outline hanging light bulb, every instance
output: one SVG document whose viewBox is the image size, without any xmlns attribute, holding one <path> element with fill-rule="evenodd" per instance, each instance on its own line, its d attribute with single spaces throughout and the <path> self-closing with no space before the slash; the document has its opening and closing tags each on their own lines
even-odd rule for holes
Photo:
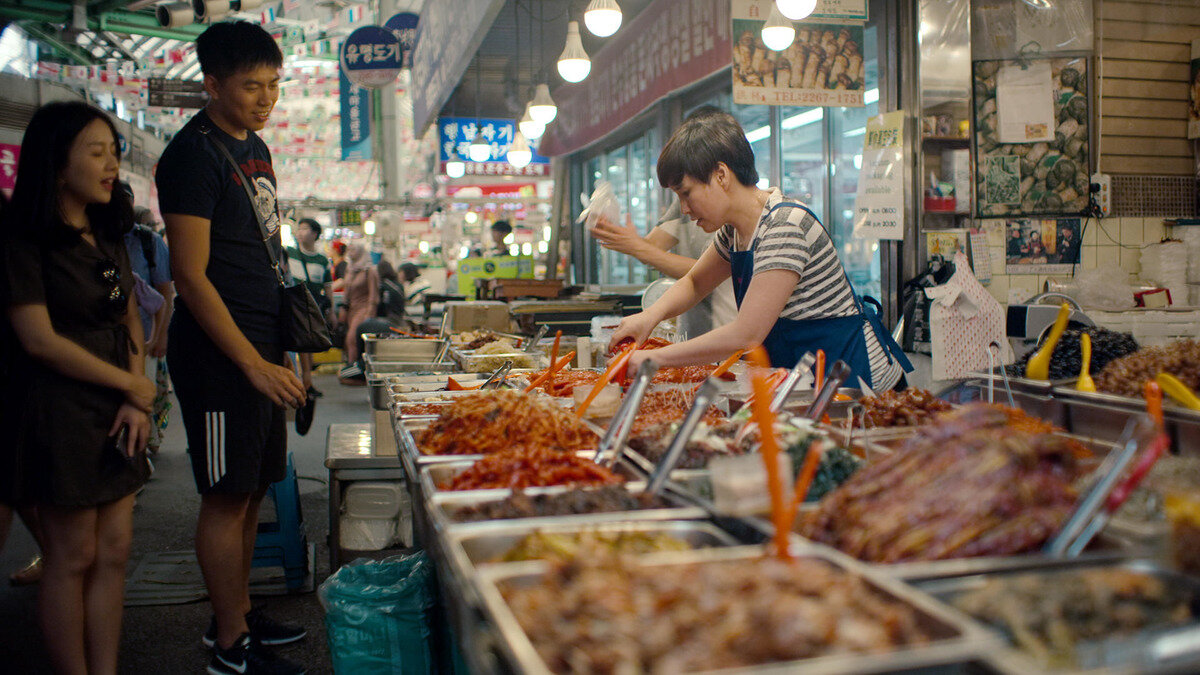
<svg viewBox="0 0 1200 675">
<path fill-rule="evenodd" d="M 555 119 L 557 112 L 557 107 L 550 95 L 547 84 L 543 83 L 538 85 L 535 90 L 535 95 L 529 106 L 528 110 L 532 119 L 546 126 Z"/>
<path fill-rule="evenodd" d="M 817 0 L 776 0 L 775 5 L 778 10 L 788 19 L 795 21 L 804 19 L 811 15 L 815 10 Z"/>
<path fill-rule="evenodd" d="M 471 161 L 476 162 L 485 162 L 491 157 L 492 151 L 491 145 L 487 142 L 482 133 L 477 132 L 474 139 L 468 147 L 468 155 Z"/>
<path fill-rule="evenodd" d="M 579 31 L 578 22 L 571 20 L 568 24 L 566 40 L 564 49 L 557 63 L 558 70 L 563 79 L 572 83 L 577 83 L 583 81 L 590 74 L 591 62 L 583 47 Z"/>
<path fill-rule="evenodd" d="M 445 168 L 446 175 L 451 178 L 459 178 L 465 176 L 465 163 L 459 160 L 455 159 L 454 160 L 448 161 Z"/>
<path fill-rule="evenodd" d="M 584 21 L 589 31 L 598 37 L 607 37 L 612 35 L 620 28 L 622 21 L 622 14 L 616 0 L 591 0 L 584 14 Z"/>
<path fill-rule="evenodd" d="M 526 139 L 536 139 L 541 137 L 545 130 L 545 124 L 537 121 L 532 118 L 529 111 L 529 106 L 527 105 L 525 112 L 518 124 L 519 129 Z"/>
<path fill-rule="evenodd" d="M 761 30 L 761 35 L 764 45 L 773 51 L 782 51 L 792 44 L 795 38 L 796 32 L 791 22 L 781 13 L 778 4 L 772 6 L 767 20 Z"/>
<path fill-rule="evenodd" d="M 508 163 L 515 167 L 520 168 L 527 166 L 532 161 L 532 152 L 528 142 L 522 132 L 518 131 L 515 136 L 513 143 L 511 144 L 507 154 L 507 159 Z"/>
</svg>

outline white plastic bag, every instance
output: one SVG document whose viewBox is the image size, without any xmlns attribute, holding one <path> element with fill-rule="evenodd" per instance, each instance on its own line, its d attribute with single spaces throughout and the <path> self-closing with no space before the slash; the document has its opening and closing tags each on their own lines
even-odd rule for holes
<svg viewBox="0 0 1200 675">
<path fill-rule="evenodd" d="M 1167 241 L 1149 245 L 1142 249 L 1140 259 L 1142 279 L 1169 289 L 1173 304 L 1185 305 L 1188 300 L 1187 282 L 1188 270 L 1188 247 L 1183 241 Z"/>
<path fill-rule="evenodd" d="M 599 219 L 603 217 L 614 223 L 620 224 L 620 208 L 611 184 L 607 181 L 598 181 L 590 200 L 581 195 L 581 201 L 585 207 L 576 222 L 584 222 L 586 227 L 590 230 L 595 227 Z"/>
<path fill-rule="evenodd" d="M 1103 266 L 1095 269 L 1080 270 L 1072 282 L 1063 287 L 1064 292 L 1078 301 L 1082 307 L 1116 311 L 1129 309 L 1135 306 L 1132 287 L 1127 281 L 1129 275 L 1124 271 L 1114 266 Z"/>
</svg>

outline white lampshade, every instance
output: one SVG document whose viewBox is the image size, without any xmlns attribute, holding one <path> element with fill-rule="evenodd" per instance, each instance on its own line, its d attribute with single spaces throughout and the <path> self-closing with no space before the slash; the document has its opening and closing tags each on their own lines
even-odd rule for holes
<svg viewBox="0 0 1200 675">
<path fill-rule="evenodd" d="M 528 141 L 522 133 L 518 131 L 515 136 L 513 143 L 511 144 L 507 154 L 507 159 L 508 163 L 515 167 L 520 168 L 527 166 L 532 161 L 532 153 Z"/>
<path fill-rule="evenodd" d="M 817 0 L 776 0 L 775 6 L 786 18 L 795 21 L 805 19 L 815 11 Z"/>
<path fill-rule="evenodd" d="M 584 14 L 584 22 L 590 32 L 599 37 L 607 37 L 613 34 L 620 28 L 622 21 L 622 14 L 616 0 L 591 0 Z"/>
<path fill-rule="evenodd" d="M 376 224 L 374 220 L 366 220 L 363 224 L 364 234 L 370 236 L 374 235 L 376 231 Z"/>
<path fill-rule="evenodd" d="M 761 31 L 761 36 L 765 46 L 775 51 L 782 51 L 793 43 L 796 33 L 794 26 L 780 11 L 778 5 L 773 5 L 768 18 Z"/>
<path fill-rule="evenodd" d="M 587 54 L 584 50 L 579 32 L 578 22 L 571 20 L 568 24 L 567 35 L 564 49 L 557 63 L 558 70 L 563 79 L 569 82 L 576 83 L 583 81 L 590 72 L 591 63 Z"/>
<path fill-rule="evenodd" d="M 459 178 L 465 176 L 465 163 L 457 160 L 452 160 L 447 162 L 445 169 L 446 175 L 451 178 Z"/>
<path fill-rule="evenodd" d="M 518 123 L 518 127 L 522 135 L 527 139 L 535 139 L 539 138 L 544 134 L 545 128 L 545 124 L 537 121 L 532 118 L 529 111 L 529 106 L 527 105 L 524 115 Z"/>
<path fill-rule="evenodd" d="M 532 119 L 545 125 L 547 125 L 554 120 L 557 114 L 557 107 L 550 95 L 547 84 L 543 83 L 538 85 L 535 90 L 535 95 L 529 106 L 529 113 Z"/>
<path fill-rule="evenodd" d="M 477 133 L 474 139 L 468 147 L 468 155 L 472 162 L 482 162 L 486 161 L 491 157 L 492 147 L 481 134 Z"/>
</svg>

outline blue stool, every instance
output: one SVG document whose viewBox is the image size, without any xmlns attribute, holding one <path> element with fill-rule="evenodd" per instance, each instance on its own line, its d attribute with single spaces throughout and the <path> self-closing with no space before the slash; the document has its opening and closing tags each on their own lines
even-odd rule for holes
<svg viewBox="0 0 1200 675">
<path fill-rule="evenodd" d="M 297 478 L 292 453 L 288 452 L 285 478 L 268 487 L 267 494 L 275 504 L 276 522 L 259 522 L 252 567 L 280 567 L 284 569 L 287 589 L 294 592 L 303 588 L 308 571 L 308 544 L 304 532 Z"/>
</svg>

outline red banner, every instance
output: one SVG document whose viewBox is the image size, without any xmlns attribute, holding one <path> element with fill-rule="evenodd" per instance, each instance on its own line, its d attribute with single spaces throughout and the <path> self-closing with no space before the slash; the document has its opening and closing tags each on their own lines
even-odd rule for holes
<svg viewBox="0 0 1200 675">
<path fill-rule="evenodd" d="M 582 84 L 560 86 L 553 94 L 559 113 L 539 145 L 539 154 L 557 157 L 572 152 L 601 138 L 672 92 L 702 79 L 730 65 L 732 52 L 730 36 L 731 24 L 729 0 L 655 0 L 618 32 L 605 47 L 592 57 L 592 72 Z"/>
</svg>

